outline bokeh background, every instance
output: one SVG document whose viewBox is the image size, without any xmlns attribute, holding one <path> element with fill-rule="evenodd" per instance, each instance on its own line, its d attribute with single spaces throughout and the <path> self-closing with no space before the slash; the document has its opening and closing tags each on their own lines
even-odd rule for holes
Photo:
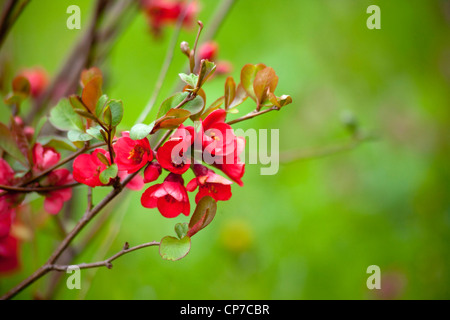
<svg viewBox="0 0 450 320">
<path fill-rule="evenodd" d="M 219 203 L 217 216 L 211 225 L 193 238 L 191 252 L 179 262 L 162 261 L 154 247 L 139 251 L 116 260 L 114 268 L 82 271 L 82 289 L 69 291 L 63 284 L 54 298 L 63 299 L 450 299 L 450 131 L 450 1 L 422 0 L 369 1 L 363 0 L 237 0 L 215 39 L 220 47 L 219 58 L 233 63 L 232 75 L 238 80 L 241 66 L 248 63 L 263 63 L 274 68 L 280 78 L 277 94 L 290 94 L 295 102 L 282 110 L 236 125 L 242 128 L 280 129 L 280 151 L 315 150 L 325 146 L 348 143 L 349 135 L 341 121 L 342 112 L 353 112 L 362 129 L 377 136 L 377 140 L 364 143 L 352 150 L 327 157 L 283 164 L 275 176 L 260 176 L 260 165 L 247 165 L 243 188 L 234 185 L 232 200 Z M 90 1 L 40 0 L 31 2 L 13 29 L 2 51 L 7 56 L 12 74 L 26 67 L 41 66 L 54 76 L 87 25 L 94 4 Z M 145 17 L 141 12 L 129 25 L 101 66 L 106 76 L 105 92 L 112 98 L 123 100 L 126 112 L 121 129 L 129 129 L 152 93 L 173 29 L 168 27 L 159 41 L 151 36 Z M 184 215 L 169 221 L 155 211 L 142 208 L 139 200 L 142 192 L 132 192 L 114 203 L 106 227 L 99 232 L 76 262 L 101 260 L 121 249 L 125 240 L 134 245 L 172 235 L 175 223 L 189 221 Z M 4 292 L 35 270 L 48 257 L 58 240 L 54 221 L 50 217 L 41 223 L 34 242 L 26 241 L 22 244 L 22 268 L 18 273 L 0 277 L 0 292 Z M 184 71 L 185 57 L 177 51 L 157 105 L 180 83 L 177 73 Z M 82 11 L 82 30 L 67 30 L 66 7 L 77 3 Z M 382 289 L 370 291 L 366 286 L 366 268 L 378 264 L 382 275 Z M 366 7 L 375 3 L 381 7 L 381 30 L 368 30 Z M 30 299 L 46 292 L 50 278 L 46 277 L 19 295 L 18 299 Z M 209 103 L 223 94 L 224 77 L 217 77 L 205 86 Z M 213 0 L 201 0 L 200 17 L 206 28 L 218 2 Z M 72 204 L 80 216 L 84 209 L 85 189 L 80 187 Z M 180 39 L 194 43 L 196 28 L 182 31 Z M 243 114 L 252 109 L 252 104 L 247 101 L 240 109 Z M 7 107 L 1 104 L 0 119 L 6 121 Z M 97 202 L 107 191 L 96 188 L 95 195 Z M 30 203 L 38 211 L 42 200 L 37 198 Z"/>
</svg>

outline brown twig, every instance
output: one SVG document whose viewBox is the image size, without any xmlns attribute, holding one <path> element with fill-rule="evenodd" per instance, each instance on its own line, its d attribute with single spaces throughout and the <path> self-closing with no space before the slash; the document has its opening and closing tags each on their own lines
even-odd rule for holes
<svg viewBox="0 0 450 320">
<path fill-rule="evenodd" d="M 254 118 L 254 117 L 273 111 L 277 111 L 281 109 L 275 106 L 274 106 L 267 109 L 260 111 L 256 111 L 256 110 L 247 114 L 247 115 L 241 117 L 227 122 L 227 124 L 231 125 L 243 121 Z"/>
<path fill-rule="evenodd" d="M 20 187 L 12 186 L 0 185 L 0 189 L 3 190 L 20 193 L 39 192 L 47 192 L 64 189 L 72 188 L 81 184 L 76 182 L 71 184 L 55 186 L 41 187 Z"/>
<path fill-rule="evenodd" d="M 10 30 L 21 14 L 30 1 L 31 0 L 16 1 L 18 0 L 7 0 L 4 5 L 4 9 L 0 18 L 0 49 L 3 44 Z"/>
</svg>

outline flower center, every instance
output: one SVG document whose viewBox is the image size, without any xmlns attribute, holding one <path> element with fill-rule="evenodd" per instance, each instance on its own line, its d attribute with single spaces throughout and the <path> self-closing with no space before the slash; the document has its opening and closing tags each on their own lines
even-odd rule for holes
<svg viewBox="0 0 450 320">
<path fill-rule="evenodd" d="M 130 151 L 128 159 L 130 160 L 130 159 L 134 161 L 135 162 L 140 162 L 144 153 L 145 153 L 145 149 L 141 146 L 139 145 L 137 145 Z"/>
</svg>

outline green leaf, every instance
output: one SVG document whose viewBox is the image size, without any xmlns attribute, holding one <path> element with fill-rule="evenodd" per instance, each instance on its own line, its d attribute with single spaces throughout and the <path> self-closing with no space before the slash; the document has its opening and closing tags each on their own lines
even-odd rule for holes
<svg viewBox="0 0 450 320">
<path fill-rule="evenodd" d="M 21 163 L 26 166 L 28 165 L 27 159 L 21 151 L 18 146 L 11 131 L 5 124 L 1 123 L 0 124 L 0 148 L 2 149 L 12 157 L 17 160 Z"/>
<path fill-rule="evenodd" d="M 188 75 L 184 73 L 180 73 L 179 75 L 182 81 L 189 85 L 194 89 L 198 81 L 198 75 L 192 73 Z"/>
<path fill-rule="evenodd" d="M 166 114 L 169 110 L 176 107 L 177 106 L 188 96 L 189 92 L 179 92 L 164 100 L 159 109 L 157 116 L 157 118 L 159 118 Z"/>
<path fill-rule="evenodd" d="M 56 149 L 62 149 L 72 151 L 76 151 L 77 148 L 76 148 L 74 144 L 67 139 L 62 137 L 56 136 L 46 136 L 42 137 L 39 137 L 37 140 L 41 145 L 46 146 L 52 147 Z"/>
<path fill-rule="evenodd" d="M 202 86 L 207 80 L 214 72 L 216 68 L 216 66 L 214 62 L 209 61 L 205 59 L 204 58 L 201 62 L 199 74 L 197 83 L 196 88 L 201 88 Z"/>
<path fill-rule="evenodd" d="M 111 181 L 109 180 L 117 177 L 118 171 L 118 169 L 117 164 L 113 164 L 99 174 L 99 178 L 101 183 L 103 184 L 107 184 Z"/>
<path fill-rule="evenodd" d="M 120 100 L 111 100 L 108 104 L 109 109 L 110 107 L 111 115 L 111 125 L 113 126 L 117 126 L 122 121 L 123 115 L 123 110 L 124 112 L 123 106 L 123 102 Z"/>
<path fill-rule="evenodd" d="M 102 128 L 100 126 L 97 126 L 86 129 L 86 133 L 87 133 L 93 137 L 98 140 L 103 141 L 104 139 L 101 133 Z"/>
<path fill-rule="evenodd" d="M 41 116 L 43 117 L 40 117 L 38 122 L 35 127 L 35 131 L 32 139 L 30 143 L 30 145 L 34 145 L 35 142 L 38 138 L 40 134 L 43 127 L 44 126 L 48 119 L 46 116 Z"/>
<path fill-rule="evenodd" d="M 194 99 L 187 102 L 183 105 L 182 109 L 189 111 L 191 113 L 191 117 L 197 115 L 203 111 L 205 104 L 204 100 L 201 96 L 197 95 Z"/>
<path fill-rule="evenodd" d="M 161 240 L 159 248 L 159 252 L 162 259 L 172 261 L 176 261 L 181 259 L 187 255 L 190 251 L 191 245 L 190 237 L 186 236 L 182 239 L 178 239 L 170 236 L 166 236 Z"/>
<path fill-rule="evenodd" d="M 67 131 L 72 129 L 76 130 L 78 129 L 84 131 L 84 126 L 82 120 L 79 116 L 73 109 L 68 99 L 64 98 L 59 101 L 59 103 L 50 111 L 50 119 L 49 119 L 53 126 L 60 130 Z"/>
<path fill-rule="evenodd" d="M 189 229 L 188 224 L 186 223 L 177 223 L 175 226 L 175 231 L 179 239 L 181 239 L 185 237 L 186 236 Z"/>
<path fill-rule="evenodd" d="M 78 141 L 88 141 L 94 138 L 93 137 L 93 136 L 87 133 L 77 130 L 70 130 L 67 135 L 69 140 L 73 142 Z"/>
<path fill-rule="evenodd" d="M 99 118 L 103 111 L 109 99 L 107 95 L 105 94 L 99 98 L 99 99 L 96 105 L 95 111 L 95 115 Z"/>
<path fill-rule="evenodd" d="M 110 163 L 107 157 L 103 154 L 99 152 L 97 154 L 97 158 L 104 164 L 109 167 L 110 165 Z"/>
<path fill-rule="evenodd" d="M 112 123 L 112 113 L 109 105 L 104 109 L 103 114 L 103 122 L 108 126 L 110 126 Z"/>
<path fill-rule="evenodd" d="M 129 134 L 131 139 L 134 140 L 139 140 L 143 139 L 149 135 L 152 130 L 154 126 L 154 122 L 152 122 L 152 123 L 148 125 L 144 124 L 137 124 L 132 127 Z"/>
<path fill-rule="evenodd" d="M 256 98 L 255 93 L 253 88 L 253 84 L 257 73 L 261 70 L 262 70 L 267 67 L 263 64 L 251 65 L 253 64 L 247 64 L 242 68 L 241 73 L 241 84 L 243 88 L 252 99 L 256 101 Z"/>
<path fill-rule="evenodd" d="M 188 236 L 191 237 L 201 230 L 205 228 L 214 218 L 216 213 L 217 207 L 216 201 L 210 196 L 204 196 L 199 202 L 193 214 L 189 223 L 189 227 Z"/>
<path fill-rule="evenodd" d="M 230 109 L 235 108 L 241 104 L 248 98 L 248 94 L 247 93 L 243 87 L 242 84 L 239 84 L 236 90 L 234 99 L 228 107 L 228 109 Z"/>
</svg>

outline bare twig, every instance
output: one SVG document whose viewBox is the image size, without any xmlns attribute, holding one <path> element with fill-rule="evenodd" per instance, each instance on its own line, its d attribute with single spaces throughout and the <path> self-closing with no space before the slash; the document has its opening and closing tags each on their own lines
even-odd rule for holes
<svg viewBox="0 0 450 320">
<path fill-rule="evenodd" d="M 0 49 L 3 44 L 9 32 L 14 24 L 30 1 L 31 0 L 24 0 L 20 1 L 14 0 L 5 1 L 2 14 L 0 18 Z"/>
<path fill-rule="evenodd" d="M 227 122 L 227 124 L 231 125 L 243 121 L 254 118 L 254 117 L 273 111 L 277 110 L 276 111 L 280 110 L 280 108 L 274 106 L 267 109 L 260 111 L 256 111 L 256 110 L 251 112 L 246 115 L 241 117 Z"/>
<path fill-rule="evenodd" d="M 107 259 L 102 261 L 91 263 L 84 263 L 76 265 L 61 265 L 53 264 L 48 266 L 50 270 L 62 271 L 66 271 L 70 267 L 77 267 L 80 269 L 96 268 L 101 267 L 106 267 L 110 269 L 112 268 L 112 262 L 122 256 L 128 253 L 141 249 L 153 246 L 159 246 L 161 243 L 154 241 L 152 242 L 146 243 L 136 246 L 129 248 L 128 243 L 125 243 L 123 249 Z"/>
<path fill-rule="evenodd" d="M 47 192 L 64 189 L 71 188 L 72 188 L 81 184 L 79 183 L 71 183 L 71 184 L 55 186 L 41 187 L 20 187 L 12 186 L 0 185 L 0 189 L 3 190 L 20 193 L 39 192 Z"/>
</svg>

